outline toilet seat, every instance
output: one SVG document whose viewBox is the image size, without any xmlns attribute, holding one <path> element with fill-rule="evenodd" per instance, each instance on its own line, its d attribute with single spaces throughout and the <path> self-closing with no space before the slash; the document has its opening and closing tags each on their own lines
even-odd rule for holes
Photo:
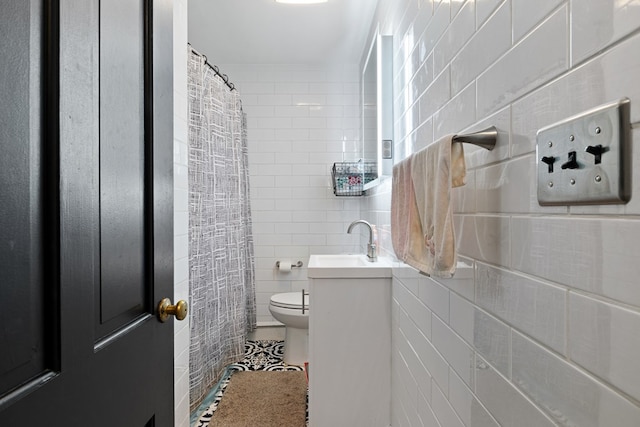
<svg viewBox="0 0 640 427">
<path fill-rule="evenodd" d="M 287 293 L 274 294 L 270 299 L 270 302 L 272 306 L 289 309 L 302 310 L 302 302 L 301 293 L 297 292 L 289 292 Z M 305 294 L 304 298 L 305 306 L 308 310 L 309 304 L 309 295 Z"/>
</svg>

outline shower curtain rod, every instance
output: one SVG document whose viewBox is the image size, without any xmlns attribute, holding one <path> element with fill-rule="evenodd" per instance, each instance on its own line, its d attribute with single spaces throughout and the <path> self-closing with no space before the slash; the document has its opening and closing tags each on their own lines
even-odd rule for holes
<svg viewBox="0 0 640 427">
<path fill-rule="evenodd" d="M 203 54 L 194 49 L 190 43 L 188 43 L 188 45 L 191 51 L 195 54 L 203 58 L 204 58 L 205 64 L 211 68 L 224 82 L 226 85 L 231 91 L 235 90 L 235 88 L 234 84 L 229 82 L 229 79 L 227 75 L 220 72 L 218 67 L 215 65 L 210 64 L 207 59 L 206 55 Z"/>
</svg>

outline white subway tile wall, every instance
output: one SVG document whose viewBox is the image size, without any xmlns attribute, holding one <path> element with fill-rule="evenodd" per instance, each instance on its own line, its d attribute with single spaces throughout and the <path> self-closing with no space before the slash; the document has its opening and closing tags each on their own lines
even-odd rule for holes
<svg viewBox="0 0 640 427">
<path fill-rule="evenodd" d="M 329 253 L 352 252 L 361 250 L 360 230 L 352 235 L 346 233 L 349 222 L 360 218 L 360 202 L 354 198 L 334 196 L 331 178 L 331 168 L 334 162 L 355 161 L 361 158 L 359 139 L 359 74 L 357 65 L 318 66 L 296 65 L 275 65 L 217 64 L 239 91 L 247 118 L 251 193 L 251 203 L 256 260 L 256 283 L 257 317 L 259 324 L 274 322 L 268 308 L 271 295 L 282 292 L 297 291 L 307 288 L 307 265 L 310 253 Z M 304 262 L 303 268 L 293 268 L 290 273 L 278 272 L 275 263 L 284 259 Z"/>
<path fill-rule="evenodd" d="M 625 97 L 631 98 L 632 139 L 640 139 L 640 2 L 607 0 L 468 0 L 464 1 L 380 0 L 375 24 L 394 36 L 394 110 L 396 162 L 446 134 L 469 132 L 495 125 L 499 132 L 498 144 L 493 152 L 466 145 L 467 185 L 453 191 L 456 239 L 461 260 L 473 267 L 474 275 L 444 280 L 427 278 L 406 266 L 394 269 L 392 320 L 392 423 L 393 427 L 456 426 L 640 426 L 640 340 L 637 332 L 640 327 L 640 198 L 634 196 L 627 205 L 542 207 L 537 204 L 535 138 L 538 129 L 604 103 Z M 389 236 L 389 186 L 382 186 L 361 201 L 360 215 L 378 224 L 380 235 Z M 632 150 L 633 188 L 640 187 L 640 150 Z M 394 253 L 388 239 L 381 239 L 383 253 Z"/>
<path fill-rule="evenodd" d="M 456 93 L 477 77 L 480 72 L 484 70 L 511 47 L 511 41 L 509 36 L 511 16 L 510 2 L 504 2 L 491 17 L 488 22 L 476 31 L 470 40 L 451 62 L 452 92 Z M 480 8 L 479 0 L 476 8 Z"/>
</svg>

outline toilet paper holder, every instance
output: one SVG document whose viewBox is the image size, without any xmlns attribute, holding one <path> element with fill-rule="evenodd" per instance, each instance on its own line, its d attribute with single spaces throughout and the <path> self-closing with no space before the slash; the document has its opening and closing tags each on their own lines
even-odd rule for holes
<svg viewBox="0 0 640 427">
<path fill-rule="evenodd" d="M 303 262 L 301 261 L 299 261 L 295 264 L 291 264 L 292 269 L 293 268 L 298 267 L 298 268 L 303 266 Z M 276 261 L 276 268 L 279 268 L 280 266 L 280 261 Z"/>
</svg>

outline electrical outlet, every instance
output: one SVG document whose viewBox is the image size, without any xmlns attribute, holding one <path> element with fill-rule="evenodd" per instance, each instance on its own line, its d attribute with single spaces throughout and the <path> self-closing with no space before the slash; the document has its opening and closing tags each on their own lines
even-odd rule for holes
<svg viewBox="0 0 640 427">
<path fill-rule="evenodd" d="M 544 128 L 537 131 L 537 190 L 539 205 L 622 204 L 629 201 L 631 193 L 630 101 L 626 98 L 619 101 L 603 105 Z"/>
</svg>

